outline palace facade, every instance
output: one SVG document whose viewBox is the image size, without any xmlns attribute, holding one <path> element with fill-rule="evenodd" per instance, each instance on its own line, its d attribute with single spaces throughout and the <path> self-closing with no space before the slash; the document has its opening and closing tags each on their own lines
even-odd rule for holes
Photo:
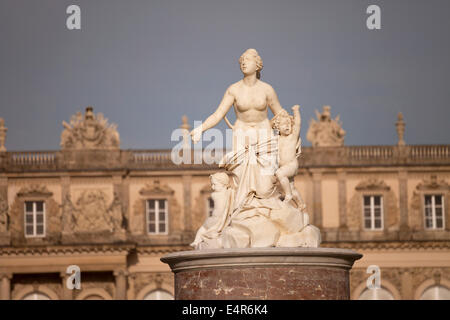
<svg viewBox="0 0 450 320">
<path fill-rule="evenodd" d="M 173 276 L 168 266 L 159 261 L 160 257 L 171 252 L 189 249 L 197 230 L 213 209 L 210 193 L 209 175 L 217 171 L 217 165 L 199 164 L 173 164 L 170 150 L 121 150 L 118 131 L 100 114 L 94 114 L 92 108 L 87 108 L 85 114 L 77 113 L 68 123 L 64 122 L 60 150 L 11 152 L 4 149 L 6 128 L 0 124 L 0 299 L 173 299 Z M 351 295 L 353 299 L 450 299 L 450 145 L 406 145 L 403 140 L 404 123 L 401 119 L 397 122 L 399 145 L 379 146 L 343 146 L 344 132 L 337 123 L 324 111 L 313 124 L 307 138 L 313 142 L 313 147 L 303 147 L 299 171 L 294 183 L 304 198 L 312 224 L 320 228 L 324 247 L 350 248 L 365 256 L 356 262 L 351 272 Z M 366 284 L 370 270 L 380 270 L 380 289 L 368 289 Z M 66 284 L 73 279 L 68 267 L 79 266 L 81 287 L 72 289 Z M 324 139 L 323 131 L 328 138 L 334 134 L 340 139 Z"/>
</svg>

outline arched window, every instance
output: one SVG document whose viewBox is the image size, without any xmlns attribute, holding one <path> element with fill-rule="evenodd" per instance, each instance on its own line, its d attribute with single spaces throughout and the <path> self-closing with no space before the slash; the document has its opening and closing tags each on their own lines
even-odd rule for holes
<svg viewBox="0 0 450 320">
<path fill-rule="evenodd" d="M 158 289 L 158 290 L 151 291 L 151 292 L 144 296 L 144 300 L 174 300 L 174 297 L 168 292 L 167 291 Z"/>
<path fill-rule="evenodd" d="M 84 300 L 104 300 L 104 298 L 99 295 L 95 294 L 91 294 L 84 298 Z"/>
<path fill-rule="evenodd" d="M 441 286 L 438 285 L 430 287 L 423 292 L 420 298 L 420 300 L 450 300 L 450 291 L 448 288 Z"/>
<path fill-rule="evenodd" d="M 29 294 L 27 294 L 24 298 L 23 296 L 23 300 L 50 300 L 50 297 L 40 292 L 33 292 Z"/>
<path fill-rule="evenodd" d="M 387 289 L 383 288 L 376 288 L 374 289 L 367 289 L 362 292 L 358 299 L 359 300 L 394 300 L 393 296 Z"/>
</svg>

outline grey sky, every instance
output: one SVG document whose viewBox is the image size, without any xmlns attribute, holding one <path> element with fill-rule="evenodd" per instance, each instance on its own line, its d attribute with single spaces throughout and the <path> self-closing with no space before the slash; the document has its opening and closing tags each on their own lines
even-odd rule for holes
<svg viewBox="0 0 450 320">
<path fill-rule="evenodd" d="M 331 105 L 333 116 L 340 115 L 347 133 L 345 144 L 351 145 L 396 144 L 395 124 L 398 111 L 403 111 L 406 123 L 406 142 L 410 144 L 448 144 L 450 140 L 449 117 L 450 85 L 450 1 L 399 0 L 393 1 L 329 0 L 311 1 L 263 0 L 158 0 L 153 1 L 121 0 L 71 1 L 41 0 L 37 1 L 1 0 L 0 5 L 0 117 L 4 118 L 8 129 L 7 150 L 24 150 L 59 149 L 62 121 L 89 105 L 118 125 L 122 148 L 170 148 L 170 133 L 181 124 L 181 115 L 186 114 L 191 122 L 204 119 L 214 111 L 228 86 L 241 78 L 237 59 L 249 46 L 258 50 L 264 62 L 262 79 L 274 87 L 284 108 L 288 109 L 296 103 L 302 106 L 303 125 L 301 135 L 305 143 L 309 119 L 325 104 Z M 378 4 L 382 11 L 382 30 L 370 31 L 366 28 L 366 9 L 369 4 Z M 81 6 L 82 31 L 66 30 L 66 9 L 71 3 Z"/>
</svg>

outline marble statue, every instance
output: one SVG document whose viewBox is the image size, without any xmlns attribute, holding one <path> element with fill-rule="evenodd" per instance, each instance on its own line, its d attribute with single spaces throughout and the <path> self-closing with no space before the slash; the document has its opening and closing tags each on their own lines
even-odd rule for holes
<svg viewBox="0 0 450 320">
<path fill-rule="evenodd" d="M 344 139 L 346 132 L 342 128 L 342 124 L 339 115 L 334 119 L 331 118 L 330 106 L 323 106 L 323 112 L 321 113 L 316 110 L 317 121 L 311 118 L 310 126 L 307 133 L 307 139 L 311 142 L 313 147 L 344 146 Z"/>
<path fill-rule="evenodd" d="M 278 142 L 279 166 L 275 173 L 276 176 L 285 194 L 284 202 L 288 202 L 294 199 L 298 207 L 305 207 L 304 203 L 297 189 L 295 188 L 294 179 L 298 169 L 298 158 L 301 153 L 301 140 L 299 136 L 301 127 L 301 118 L 299 110 L 300 106 L 296 105 L 292 107 L 294 113 L 294 117 L 290 116 L 287 112 L 280 112 L 276 118 L 272 119 L 273 128 L 277 130 L 279 134 Z"/>
<path fill-rule="evenodd" d="M 293 106 L 294 114 L 293 121 L 280 104 L 275 90 L 268 84 L 260 80 L 263 63 L 256 49 L 247 49 L 238 60 L 244 78 L 228 87 L 216 111 L 190 133 L 194 143 L 199 141 L 203 132 L 215 126 L 223 119 L 232 127 L 233 133 L 232 150 L 224 156 L 218 166 L 226 170 L 220 178 L 211 178 L 215 194 L 213 198 L 217 210 L 210 221 L 205 222 L 192 245 L 198 249 L 269 247 L 318 247 L 321 241 L 320 232 L 318 228 L 309 224 L 309 217 L 305 210 L 303 202 L 293 184 L 293 178 L 298 168 L 298 164 L 294 164 L 300 150 L 300 113 L 297 106 Z M 233 105 L 236 115 L 236 121 L 232 126 L 226 118 L 226 114 Z M 268 118 L 269 107 L 275 116 L 271 122 Z M 282 186 L 280 191 L 277 185 L 279 179 Z M 279 133 L 274 132 L 272 125 L 278 129 Z"/>
<path fill-rule="evenodd" d="M 71 117 L 70 124 L 64 121 L 63 122 L 64 129 L 61 135 L 61 149 L 111 149 L 118 150 L 120 146 L 120 140 L 116 124 L 108 124 L 108 120 L 104 118 L 102 113 L 94 114 L 92 107 L 86 107 L 84 118 L 80 111 L 75 115 Z"/>
<path fill-rule="evenodd" d="M 230 186 L 230 180 L 228 175 L 222 172 L 218 172 L 210 176 L 211 187 L 213 191 L 211 197 L 214 203 L 214 207 L 212 215 L 206 219 L 204 223 L 197 232 L 194 242 L 190 245 L 200 250 L 202 247 L 207 245 L 216 247 L 220 247 L 220 233 L 228 221 L 228 217 L 229 207 L 232 203 L 233 192 Z"/>
</svg>

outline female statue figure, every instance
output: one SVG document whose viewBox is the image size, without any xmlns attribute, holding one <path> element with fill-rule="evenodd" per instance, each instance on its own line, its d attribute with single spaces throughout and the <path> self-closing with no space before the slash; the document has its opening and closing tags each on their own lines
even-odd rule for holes
<svg viewBox="0 0 450 320">
<path fill-rule="evenodd" d="M 276 186 L 277 179 L 275 173 L 278 168 L 278 136 L 273 133 L 271 122 L 268 118 L 268 107 L 273 113 L 275 119 L 282 114 L 287 114 L 280 104 L 275 90 L 268 84 L 260 80 L 260 75 L 263 65 L 261 58 L 255 49 L 248 49 L 242 55 L 239 60 L 241 70 L 244 75 L 243 79 L 229 86 L 216 111 L 201 125 L 190 132 L 194 144 L 199 141 L 202 133 L 218 124 L 226 115 L 230 108 L 234 106 L 237 120 L 232 127 L 233 131 L 232 151 L 223 157 L 220 165 L 232 177 L 233 203 L 227 207 L 227 226 L 221 231 L 218 241 L 211 242 L 211 248 L 218 247 L 228 248 L 243 247 L 300 246 L 318 246 L 320 242 L 320 233 L 317 228 L 308 225 L 307 214 L 289 204 L 280 200 L 280 195 Z M 208 248 L 208 243 L 199 247 Z"/>
</svg>

